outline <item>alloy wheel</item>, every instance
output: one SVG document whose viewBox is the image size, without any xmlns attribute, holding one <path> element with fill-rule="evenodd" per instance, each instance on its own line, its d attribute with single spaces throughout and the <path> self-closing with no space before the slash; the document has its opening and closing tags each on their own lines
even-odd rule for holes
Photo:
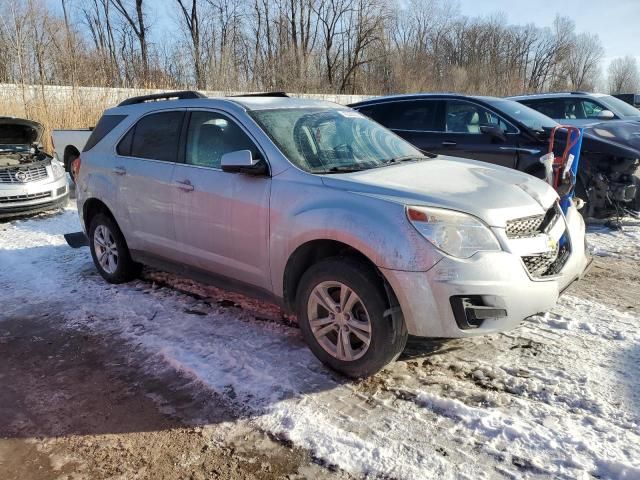
<svg viewBox="0 0 640 480">
<path fill-rule="evenodd" d="M 118 254 L 116 242 L 112 233 L 105 225 L 98 225 L 95 230 L 93 238 L 96 257 L 102 269 L 108 274 L 112 274 L 116 271 L 118 264 Z"/>
<path fill-rule="evenodd" d="M 371 340 L 371 322 L 367 310 L 359 297 L 351 288 L 344 284 L 336 281 L 326 281 L 317 285 L 312 291 L 308 301 L 308 319 L 311 330 L 315 338 L 322 348 L 336 359 L 343 361 L 353 361 L 362 357 L 368 350 Z"/>
</svg>

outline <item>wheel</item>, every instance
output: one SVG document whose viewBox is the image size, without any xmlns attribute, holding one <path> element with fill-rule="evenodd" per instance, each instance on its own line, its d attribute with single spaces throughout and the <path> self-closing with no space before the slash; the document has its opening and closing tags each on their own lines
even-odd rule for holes
<svg viewBox="0 0 640 480">
<path fill-rule="evenodd" d="M 355 378 L 370 376 L 397 358 L 405 347 L 408 334 L 401 315 L 388 315 L 388 300 L 381 281 L 376 272 L 365 264 L 349 258 L 336 257 L 320 261 L 305 272 L 299 284 L 296 299 L 299 324 L 306 342 L 314 354 L 325 364 L 344 375 Z"/>
<path fill-rule="evenodd" d="M 632 177 L 634 185 L 636 186 L 636 193 L 634 199 L 630 203 L 630 209 L 636 212 L 640 212 L 640 173 L 634 173 Z"/>
<path fill-rule="evenodd" d="M 132 260 L 124 237 L 115 221 L 109 216 L 102 213 L 97 213 L 90 222 L 89 235 L 89 243 L 92 257 L 98 271 L 103 278 L 111 283 L 123 283 L 131 280 L 140 274 L 141 266 Z"/>
</svg>

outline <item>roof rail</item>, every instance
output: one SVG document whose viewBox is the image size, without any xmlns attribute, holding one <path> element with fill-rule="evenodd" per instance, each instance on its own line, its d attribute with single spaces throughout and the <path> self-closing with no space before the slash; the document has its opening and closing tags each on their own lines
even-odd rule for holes
<svg viewBox="0 0 640 480">
<path fill-rule="evenodd" d="M 231 95 L 228 97 L 284 97 L 289 98 L 289 96 L 286 92 L 278 91 L 276 92 L 267 92 L 253 93 L 247 94 Z"/>
<path fill-rule="evenodd" d="M 125 100 L 118 104 L 118 106 L 123 106 L 155 101 L 176 99 L 178 100 L 189 99 L 206 98 L 206 96 L 196 91 L 178 91 L 176 92 L 170 92 L 154 94 L 132 97 Z"/>
</svg>

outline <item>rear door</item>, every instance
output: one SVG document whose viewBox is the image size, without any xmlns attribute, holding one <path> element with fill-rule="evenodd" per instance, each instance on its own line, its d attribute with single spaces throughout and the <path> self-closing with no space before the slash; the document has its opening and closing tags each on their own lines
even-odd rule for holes
<svg viewBox="0 0 640 480">
<path fill-rule="evenodd" d="M 185 150 L 184 163 L 175 167 L 172 179 L 175 229 L 181 252 L 181 261 L 192 267 L 266 290 L 271 290 L 269 267 L 268 241 L 269 223 L 269 201 L 271 182 L 270 176 L 259 177 L 221 171 L 221 155 L 240 150 L 250 150 L 255 158 L 263 158 L 254 141 L 238 122 L 225 113 L 213 110 L 194 110 L 189 112 Z"/>
<path fill-rule="evenodd" d="M 125 134 L 116 147 L 117 155 L 113 175 L 119 177 L 118 183 L 120 187 L 119 197 L 120 211 L 123 212 L 122 228 L 130 248 L 161 257 L 174 260 L 178 258 L 179 252 L 176 242 L 173 218 L 173 190 L 172 177 L 174 168 L 179 159 L 179 147 L 181 132 L 185 115 L 185 109 L 151 113 L 143 117 Z"/>
<path fill-rule="evenodd" d="M 512 168 L 516 165 L 518 145 L 518 130 L 495 113 L 479 104 L 465 100 L 455 99 L 447 99 L 445 109 L 445 130 L 441 137 L 442 148 L 441 153 L 454 156 L 487 162 Z M 481 131 L 483 125 L 499 127 L 505 135 L 505 139 L 500 139 Z"/>
<path fill-rule="evenodd" d="M 418 148 L 426 152 L 437 153 L 442 153 L 442 136 L 444 125 L 444 101 L 436 99 L 407 100 L 381 103 L 363 107 L 360 111 L 397 134 Z"/>
</svg>

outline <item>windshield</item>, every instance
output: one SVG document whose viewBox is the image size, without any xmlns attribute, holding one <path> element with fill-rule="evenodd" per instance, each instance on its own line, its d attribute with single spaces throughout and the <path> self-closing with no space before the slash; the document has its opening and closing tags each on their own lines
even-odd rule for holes
<svg viewBox="0 0 640 480">
<path fill-rule="evenodd" d="M 311 108 L 296 108 L 294 109 L 274 109 L 253 111 L 249 113 L 290 161 L 303 170 L 313 173 L 336 173 L 361 170 L 383 166 L 398 161 L 425 158 L 417 149 L 390 131 L 357 112 L 347 109 Z"/>
<path fill-rule="evenodd" d="M 614 113 L 620 116 L 625 117 L 640 117 L 640 111 L 631 105 L 615 97 L 607 95 L 603 96 L 599 96 L 598 100 L 602 103 Z"/>
<path fill-rule="evenodd" d="M 519 122 L 528 128 L 537 132 L 543 132 L 547 129 L 552 129 L 559 125 L 556 121 L 531 108 L 512 100 L 492 99 L 486 101 L 493 106 Z"/>
</svg>

